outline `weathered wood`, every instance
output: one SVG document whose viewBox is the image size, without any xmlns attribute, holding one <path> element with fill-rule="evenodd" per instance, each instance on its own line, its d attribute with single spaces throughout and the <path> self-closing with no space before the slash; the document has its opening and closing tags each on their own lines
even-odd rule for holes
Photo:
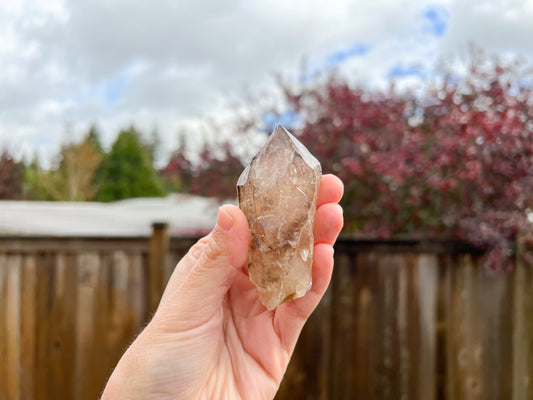
<svg viewBox="0 0 533 400">
<path fill-rule="evenodd" d="M 438 386 L 438 378 L 437 359 L 438 355 L 437 344 L 439 334 L 438 315 L 438 293 L 437 289 L 438 281 L 438 260 L 436 255 L 425 254 L 419 255 L 412 254 L 412 257 L 417 259 L 416 272 L 410 281 L 416 287 L 417 301 L 414 300 L 413 308 L 410 308 L 414 317 L 419 321 L 419 328 L 418 332 L 409 329 L 409 333 L 419 337 L 411 339 L 411 348 L 415 348 L 419 356 L 415 362 L 417 371 L 413 383 L 418 389 L 418 399 L 423 400 L 427 399 L 432 400 L 437 398 Z"/>
<path fill-rule="evenodd" d="M 36 267 L 37 271 L 36 308 L 36 351 L 37 355 L 36 359 L 35 380 L 35 396 L 41 396 L 46 398 L 50 398 L 51 392 L 55 389 L 51 387 L 50 376 L 51 372 L 48 367 L 51 363 L 51 332 L 54 321 L 52 319 L 52 305 L 54 281 L 55 277 L 56 259 L 55 254 L 45 253 L 39 253 L 37 259 L 37 263 Z M 73 325 L 77 321 L 71 321 Z M 72 349 L 73 353 L 78 350 Z"/>
<path fill-rule="evenodd" d="M 147 252 L 149 247 L 148 241 L 144 238 L 95 238 L 91 237 L 87 238 L 55 237 L 31 237 L 7 238 L 0 236 L 0 253 L 13 253 L 17 254 L 24 253 L 33 253 L 37 251 L 49 253 L 72 253 L 76 254 L 82 252 L 123 250 L 126 251 L 143 251 Z"/>
<path fill-rule="evenodd" d="M 353 275 L 355 271 L 353 268 L 352 259 L 349 254 L 336 253 L 335 258 L 335 268 L 331 285 L 332 306 L 331 313 L 331 327 L 330 331 L 331 339 L 329 376 L 330 384 L 330 398 L 353 398 L 354 392 L 353 367 L 353 363 L 346 363 L 346 358 L 351 356 L 355 353 L 355 349 L 353 348 L 355 331 L 354 326 L 354 319 L 350 317 L 353 309 L 353 294 L 354 290 L 353 286 L 354 282 Z M 343 370 L 342 375 L 335 372 Z"/>
<path fill-rule="evenodd" d="M 7 378 L 8 362 L 7 350 L 8 344 L 7 323 L 8 325 L 7 312 L 8 303 L 7 298 L 8 260 L 5 254 L 0 253 L 0 399 L 8 399 L 8 383 Z"/>
<path fill-rule="evenodd" d="M 74 332 L 76 317 L 77 292 L 76 283 L 77 270 L 74 256 L 60 253 L 55 255 L 53 261 L 55 265 L 53 278 L 48 295 L 51 301 L 49 313 L 50 322 L 49 339 L 47 345 L 49 349 L 48 382 L 48 397 L 53 398 L 74 398 L 74 389 L 71 374 L 75 367 L 75 353 L 71 351 L 76 345 Z"/>
<path fill-rule="evenodd" d="M 37 306 L 37 273 L 36 256 L 33 254 L 23 256 L 22 266 L 21 289 L 21 394 L 21 399 L 26 400 L 31 400 L 36 398 L 35 389 L 35 374 L 37 366 L 36 352 Z"/>
<path fill-rule="evenodd" d="M 153 231 L 150 240 L 150 257 L 149 266 L 150 296 L 149 311 L 152 315 L 156 311 L 164 289 L 164 273 L 168 264 L 167 257 L 169 246 L 169 237 L 168 224 L 164 223 L 155 223 L 152 225 Z"/>
<path fill-rule="evenodd" d="M 336 246 L 335 267 L 331 284 L 323 300 L 304 328 L 277 399 L 453 399 L 502 399 L 525 400 L 533 397 L 533 272 L 517 260 L 516 269 L 496 274 L 485 268 L 480 253 L 456 242 L 404 240 L 378 241 L 341 239 Z M 169 239 L 164 230 L 151 243 L 145 238 L 76 238 L 0 238 L 0 399 L 98 398 L 115 364 L 150 316 L 175 265 L 193 243 L 193 239 Z"/>
<path fill-rule="evenodd" d="M 512 283 L 513 296 L 512 313 L 513 328 L 512 337 L 512 355 L 513 359 L 512 382 L 512 400 L 523 400 L 533 398 L 533 297 L 531 290 L 533 283 L 533 272 L 531 266 L 526 266 L 523 261 L 523 250 L 521 242 L 517 241 L 516 263 L 515 272 Z"/>
<path fill-rule="evenodd" d="M 7 311 L 6 315 L 7 319 L 7 390 L 8 398 L 16 400 L 20 398 L 21 384 L 21 364 L 20 356 L 21 352 L 20 337 L 20 320 L 21 292 L 20 288 L 21 284 L 21 257 L 13 255 L 8 258 L 7 299 Z"/>
<path fill-rule="evenodd" d="M 360 398 L 373 398 L 376 382 L 374 368 L 376 353 L 368 350 L 373 347 L 376 336 L 374 335 L 375 325 L 375 317 L 377 310 L 376 297 L 378 296 L 377 285 L 377 270 L 375 267 L 375 257 L 367 253 L 359 253 L 355 258 L 356 267 L 354 301 L 355 337 L 353 360 L 353 368 L 357 372 L 354 377 L 354 385 Z M 336 304 L 332 304 L 332 309 L 335 305 Z"/>
<path fill-rule="evenodd" d="M 78 266 L 77 283 L 78 298 L 76 314 L 77 316 L 76 339 L 76 377 L 75 398 L 81 400 L 98 398 L 101 388 L 101 383 L 96 378 L 99 372 L 97 369 L 102 367 L 95 363 L 95 337 L 96 315 L 98 311 L 96 308 L 99 277 L 100 273 L 99 257 L 97 253 L 91 252 L 87 252 L 79 255 L 77 262 Z"/>
</svg>

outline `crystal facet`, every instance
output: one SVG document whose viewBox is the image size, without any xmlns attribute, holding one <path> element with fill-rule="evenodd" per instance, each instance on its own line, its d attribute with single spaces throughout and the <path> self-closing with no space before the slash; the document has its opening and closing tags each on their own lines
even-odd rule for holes
<svg viewBox="0 0 533 400">
<path fill-rule="evenodd" d="M 321 176 L 321 166 L 317 159 L 290 133 L 281 126 L 277 126 L 262 149 L 253 159 L 240 176 L 237 186 L 240 207 L 247 217 L 250 230 L 250 244 L 248 266 L 250 280 L 257 286 L 261 302 L 270 310 L 287 301 L 301 297 L 311 288 L 312 281 L 313 237 L 313 228 L 317 197 Z"/>
</svg>

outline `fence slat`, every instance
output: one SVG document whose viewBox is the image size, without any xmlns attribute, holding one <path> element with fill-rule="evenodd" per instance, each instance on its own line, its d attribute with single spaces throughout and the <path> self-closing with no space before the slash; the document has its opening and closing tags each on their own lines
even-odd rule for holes
<svg viewBox="0 0 533 400">
<path fill-rule="evenodd" d="M 20 312 L 21 298 L 20 299 L 21 291 L 21 257 L 18 255 L 14 255 L 7 258 L 8 267 L 7 290 L 7 312 L 6 314 L 7 320 L 7 393 L 9 399 L 17 400 L 20 399 L 20 392 L 21 386 L 20 377 L 21 368 L 20 357 L 21 350 L 20 341 L 20 322 L 21 316 Z"/>
<path fill-rule="evenodd" d="M 169 249 L 169 233 L 168 224 L 164 223 L 155 223 L 152 225 L 153 231 L 150 240 L 150 259 L 149 263 L 150 299 L 149 308 L 150 314 L 155 313 L 163 292 L 165 281 L 165 272 L 167 269 L 168 262 L 167 258 Z"/>
<path fill-rule="evenodd" d="M 7 375 L 8 365 L 7 348 L 8 344 L 7 325 L 8 321 L 7 316 L 7 309 L 8 305 L 7 296 L 7 283 L 8 271 L 7 256 L 0 253 L 0 399 L 8 399 L 8 392 Z"/>
<path fill-rule="evenodd" d="M 21 347 L 22 351 L 21 356 L 21 398 L 24 400 L 32 400 L 37 397 L 35 393 L 35 373 L 37 366 L 37 361 L 36 354 L 37 348 L 36 343 L 37 321 L 37 273 L 36 256 L 33 254 L 24 256 L 22 263 L 21 294 Z"/>
<path fill-rule="evenodd" d="M 376 352 L 367 350 L 373 347 L 376 336 L 374 335 L 377 306 L 376 299 L 378 295 L 377 284 L 377 270 L 374 265 L 375 261 L 368 253 L 359 253 L 355 258 L 357 268 L 356 273 L 354 278 L 356 283 L 355 292 L 354 311 L 356 328 L 353 361 L 355 373 L 354 379 L 354 383 L 357 393 L 360 398 L 373 398 L 376 384 L 374 369 Z M 331 307 L 336 307 L 333 303 Z"/>
<path fill-rule="evenodd" d="M 35 372 L 35 391 L 36 397 L 43 396 L 41 397 L 50 398 L 51 387 L 49 378 L 51 373 L 49 367 L 51 360 L 50 332 L 53 323 L 51 315 L 53 288 L 53 282 L 55 274 L 55 255 L 48 253 L 40 253 L 37 257 L 37 262 L 36 266 L 37 272 L 37 287 L 36 291 L 37 295 L 36 319 L 37 323 L 35 332 L 36 336 L 36 348 L 37 352 L 36 359 L 37 366 Z"/>
<path fill-rule="evenodd" d="M 353 303 L 354 281 L 353 276 L 354 272 L 351 257 L 347 254 L 336 254 L 332 285 L 331 332 L 331 340 L 329 378 L 331 387 L 330 398 L 353 398 L 354 390 L 354 364 L 348 361 L 350 356 L 355 353 L 354 344 L 355 331 L 354 326 L 354 319 L 351 318 L 353 307 Z M 342 374 L 335 373 L 335 371 L 343 371 Z"/>
<path fill-rule="evenodd" d="M 418 298 L 413 300 L 418 302 L 417 306 L 413 312 L 413 318 L 417 318 L 419 326 L 418 338 L 412 338 L 411 344 L 412 348 L 416 348 L 418 352 L 418 357 L 416 363 L 418 366 L 413 383 L 417 388 L 419 394 L 418 399 L 423 400 L 432 400 L 437 398 L 437 381 L 438 377 L 437 360 L 437 339 L 439 334 L 437 320 L 437 296 L 438 274 L 438 260 L 436 255 L 424 254 L 416 257 L 417 261 L 416 272 L 412 277 L 412 281 L 416 291 Z"/>
<path fill-rule="evenodd" d="M 533 271 L 522 263 L 520 252 L 517 256 L 517 264 L 515 273 L 513 279 L 513 334 L 512 338 L 513 346 L 513 366 L 512 389 L 512 400 L 524 400 L 532 398 L 533 394 L 533 320 L 533 297 L 531 290 L 533 283 Z"/>
<path fill-rule="evenodd" d="M 94 357 L 95 345 L 95 316 L 98 311 L 96 307 L 97 286 L 99 279 L 100 268 L 99 267 L 99 258 L 97 253 L 92 252 L 90 253 L 82 253 L 78 258 L 78 269 L 77 282 L 78 298 L 76 314 L 77 318 L 76 337 L 76 382 L 75 393 L 76 399 L 86 400 L 98 398 L 101 388 L 101 383 L 95 378 L 99 375 L 95 368 L 102 368 L 96 364 Z"/>
</svg>

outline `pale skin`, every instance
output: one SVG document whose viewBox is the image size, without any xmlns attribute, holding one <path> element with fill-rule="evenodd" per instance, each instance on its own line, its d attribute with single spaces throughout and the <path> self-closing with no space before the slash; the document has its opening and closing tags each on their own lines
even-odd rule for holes
<svg viewBox="0 0 533 400">
<path fill-rule="evenodd" d="M 325 175 L 322 179 L 318 196 L 314 229 L 313 284 L 311 290 L 303 297 L 283 304 L 269 312 L 259 301 L 257 290 L 247 276 L 247 261 L 249 234 L 246 218 L 238 206 L 226 205 L 219 209 L 217 224 L 211 233 L 197 242 L 178 264 L 170 279 L 154 317 L 125 353 L 115 369 L 103 393 L 102 399 L 173 399 L 274 399 L 303 325 L 318 304 L 329 284 L 333 267 L 333 245 L 343 225 L 342 209 L 338 204 L 343 192 L 342 182 L 333 175 Z"/>
</svg>

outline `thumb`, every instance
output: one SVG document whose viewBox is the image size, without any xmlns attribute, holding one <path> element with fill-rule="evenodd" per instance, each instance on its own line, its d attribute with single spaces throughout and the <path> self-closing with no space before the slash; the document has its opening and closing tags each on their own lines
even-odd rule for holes
<svg viewBox="0 0 533 400">
<path fill-rule="evenodd" d="M 222 303 L 237 274 L 247 262 L 249 242 L 249 232 L 246 217 L 238 207 L 231 205 L 225 205 L 219 208 L 217 219 L 217 223 L 192 268 L 180 287 L 172 294 L 165 306 L 170 317 L 175 321 L 179 320 L 180 326 L 184 330 L 188 325 L 197 326 L 212 318 L 215 313 L 219 310 Z"/>
</svg>

